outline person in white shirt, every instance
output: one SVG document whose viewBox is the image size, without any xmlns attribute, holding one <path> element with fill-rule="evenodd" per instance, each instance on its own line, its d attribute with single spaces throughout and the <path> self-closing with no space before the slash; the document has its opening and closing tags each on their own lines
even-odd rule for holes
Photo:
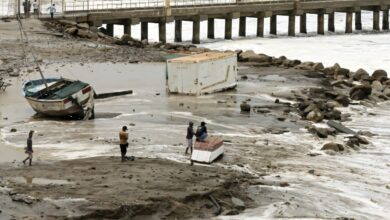
<svg viewBox="0 0 390 220">
<path fill-rule="evenodd" d="M 34 0 L 33 5 L 32 3 L 34 12 L 34 18 L 39 18 L 39 2 L 38 4 L 37 0 Z"/>
<path fill-rule="evenodd" d="M 55 4 L 51 5 L 47 10 L 50 12 L 51 18 L 52 20 L 54 16 L 55 11 L 56 13 Z"/>
</svg>

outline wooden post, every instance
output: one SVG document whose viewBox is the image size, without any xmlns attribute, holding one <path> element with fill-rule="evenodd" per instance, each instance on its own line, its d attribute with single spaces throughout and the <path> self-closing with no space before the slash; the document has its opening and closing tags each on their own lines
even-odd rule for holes
<svg viewBox="0 0 390 220">
<path fill-rule="evenodd" d="M 335 32 L 335 13 L 333 12 L 331 13 L 329 13 L 328 16 L 328 31 L 333 32 Z"/>
<path fill-rule="evenodd" d="M 355 30 L 362 30 L 361 14 L 361 11 L 357 11 L 356 13 L 355 11 Z"/>
<path fill-rule="evenodd" d="M 306 20 L 306 13 L 305 13 L 301 15 L 300 18 L 300 33 L 304 33 L 305 34 L 307 33 Z"/>
<path fill-rule="evenodd" d="M 347 12 L 346 15 L 346 27 L 345 32 L 348 33 L 352 33 L 352 27 L 353 13 L 351 12 Z"/>
<path fill-rule="evenodd" d="M 323 13 L 319 13 L 318 15 L 317 24 L 317 33 L 320 35 L 324 35 L 324 15 Z"/>
<path fill-rule="evenodd" d="M 240 17 L 239 20 L 239 36 L 245 37 L 246 35 L 246 17 Z"/>
<path fill-rule="evenodd" d="M 273 15 L 271 16 L 270 27 L 270 34 L 275 35 L 277 34 L 277 15 Z"/>
<path fill-rule="evenodd" d="M 208 18 L 208 22 L 207 37 L 210 39 L 214 39 L 215 37 L 215 29 L 214 31 L 215 27 L 215 22 L 214 18 Z"/>
<path fill-rule="evenodd" d="M 200 44 L 200 20 L 194 20 L 193 23 L 193 34 L 192 43 L 195 44 Z"/>
<path fill-rule="evenodd" d="M 175 20 L 175 34 L 174 41 L 177 42 L 181 42 L 182 40 L 182 20 Z"/>
<path fill-rule="evenodd" d="M 264 35 L 264 15 L 263 13 L 259 13 L 257 16 L 257 36 L 259 37 L 263 37 Z"/>
<path fill-rule="evenodd" d="M 289 16 L 288 31 L 288 36 L 295 36 L 295 14 L 290 14 Z"/>
<path fill-rule="evenodd" d="M 232 18 L 225 18 L 225 39 L 232 39 Z"/>
</svg>

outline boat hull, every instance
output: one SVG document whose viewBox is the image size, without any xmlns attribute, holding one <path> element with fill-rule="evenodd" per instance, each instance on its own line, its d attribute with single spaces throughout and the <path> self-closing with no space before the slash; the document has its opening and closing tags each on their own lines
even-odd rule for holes
<svg viewBox="0 0 390 220">
<path fill-rule="evenodd" d="M 191 156 L 191 160 L 194 161 L 204 163 L 211 163 L 221 155 L 224 153 L 223 139 L 215 137 L 211 137 L 205 142 L 195 142 L 195 145 Z"/>
</svg>

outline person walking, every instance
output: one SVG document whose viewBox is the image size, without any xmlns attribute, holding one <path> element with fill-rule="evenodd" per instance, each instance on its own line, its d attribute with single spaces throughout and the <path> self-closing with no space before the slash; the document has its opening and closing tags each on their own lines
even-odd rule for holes
<svg viewBox="0 0 390 220">
<path fill-rule="evenodd" d="M 28 10 L 28 4 L 27 0 L 25 0 L 23 3 L 24 17 L 27 18 Z"/>
<path fill-rule="evenodd" d="M 51 19 L 55 18 L 54 17 L 54 13 L 56 12 L 55 4 L 53 4 L 49 7 L 48 8 L 47 10 L 50 12 Z"/>
<path fill-rule="evenodd" d="M 29 155 L 28 156 L 24 161 L 23 159 L 23 164 L 26 165 L 26 161 L 29 160 L 29 166 L 32 166 L 33 151 L 32 144 L 32 139 L 34 131 L 31 130 L 29 133 L 27 141 L 27 145 L 25 152 L 25 153 Z"/>
<path fill-rule="evenodd" d="M 39 2 L 38 4 L 37 0 L 34 0 L 33 5 L 32 3 L 34 12 L 34 18 L 39 18 Z"/>
<path fill-rule="evenodd" d="M 193 127 L 193 122 L 189 122 L 189 125 L 187 129 L 187 133 L 186 137 L 187 143 L 187 147 L 185 151 L 185 155 L 187 155 L 189 149 L 192 156 L 193 148 L 193 137 L 195 133 Z"/>
<path fill-rule="evenodd" d="M 121 156 L 122 162 L 123 162 L 127 159 L 126 156 L 128 145 L 128 134 L 127 130 L 128 130 L 126 126 L 123 126 L 121 131 L 119 133 L 120 144 Z"/>
</svg>

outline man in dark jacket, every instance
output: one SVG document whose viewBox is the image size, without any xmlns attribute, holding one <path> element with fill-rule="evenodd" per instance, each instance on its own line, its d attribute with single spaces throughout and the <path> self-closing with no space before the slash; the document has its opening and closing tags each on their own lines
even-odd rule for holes
<svg viewBox="0 0 390 220">
<path fill-rule="evenodd" d="M 189 122 L 189 125 L 187 129 L 187 133 L 186 137 L 187 143 L 187 147 L 185 153 L 186 155 L 188 151 L 189 148 L 192 156 L 193 148 L 193 139 L 194 133 L 193 126 L 193 122 Z"/>
<path fill-rule="evenodd" d="M 201 124 L 202 125 L 198 126 L 196 133 L 197 141 L 199 141 L 204 142 L 207 138 L 208 137 L 206 124 L 205 122 L 201 122 Z"/>
<path fill-rule="evenodd" d="M 23 164 L 26 165 L 26 161 L 29 160 L 29 166 L 32 166 L 33 151 L 32 144 L 32 138 L 34 131 L 31 130 L 29 133 L 29 135 L 27 141 L 27 145 L 25 153 L 29 155 L 28 156 L 24 161 L 23 159 Z"/>
</svg>

